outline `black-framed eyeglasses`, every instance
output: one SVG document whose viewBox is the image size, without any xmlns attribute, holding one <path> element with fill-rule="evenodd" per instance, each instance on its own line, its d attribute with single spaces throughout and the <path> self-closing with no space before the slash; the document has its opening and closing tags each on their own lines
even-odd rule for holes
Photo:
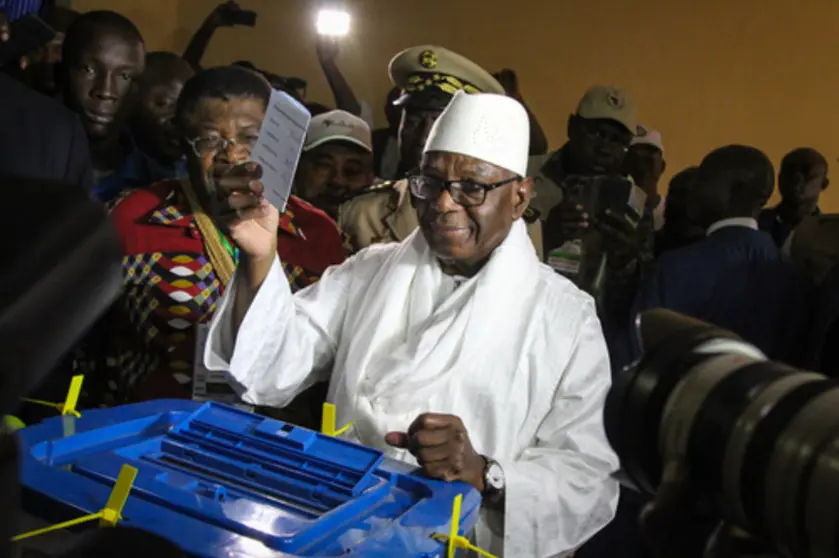
<svg viewBox="0 0 839 558">
<path fill-rule="evenodd" d="M 197 156 L 208 155 L 214 155 L 226 149 L 231 145 L 250 152 L 258 139 L 256 136 L 237 139 L 230 139 L 219 136 L 210 136 L 206 137 L 200 137 L 186 140 Z"/>
<path fill-rule="evenodd" d="M 416 198 L 422 200 L 436 200 L 446 189 L 455 202 L 464 207 L 470 207 L 479 206 L 484 203 L 488 192 L 519 180 L 518 176 L 498 182 L 485 184 L 469 180 L 459 180 L 449 181 L 425 175 L 413 175 L 408 177 L 408 181 L 411 193 Z"/>
</svg>

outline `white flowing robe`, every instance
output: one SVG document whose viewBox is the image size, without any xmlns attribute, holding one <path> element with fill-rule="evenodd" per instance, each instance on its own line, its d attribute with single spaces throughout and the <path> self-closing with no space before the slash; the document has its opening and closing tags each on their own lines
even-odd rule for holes
<svg viewBox="0 0 839 558">
<path fill-rule="evenodd" d="M 592 299 L 539 261 L 520 220 L 480 272 L 460 285 L 443 273 L 419 230 L 401 243 L 372 246 L 342 264 L 327 270 L 319 282 L 292 296 L 279 261 L 275 262 L 233 339 L 233 282 L 214 317 L 205 353 L 205 364 L 212 370 L 228 372 L 246 402 L 280 408 L 318 380 L 329 380 L 328 400 L 337 406 L 337 426 L 355 421 L 345 436 L 400 460 L 416 463 L 410 453 L 387 446 L 383 438 L 388 431 L 405 431 L 418 414 L 429 412 L 452 414 L 461 418 L 476 451 L 499 462 L 505 474 L 506 493 L 503 511 L 484 507 L 475 535 L 478 546 L 494 554 L 515 558 L 565 556 L 587 540 L 614 517 L 619 487 L 610 476 L 619 464 L 604 435 L 602 409 L 611 378 L 607 351 Z"/>
</svg>

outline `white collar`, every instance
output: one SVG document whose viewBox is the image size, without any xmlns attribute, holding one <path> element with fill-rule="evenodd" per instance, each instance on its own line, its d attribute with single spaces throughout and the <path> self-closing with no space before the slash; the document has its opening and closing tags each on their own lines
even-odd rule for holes
<svg viewBox="0 0 839 558">
<path fill-rule="evenodd" d="M 707 235 L 710 235 L 721 229 L 729 227 L 743 227 L 755 230 L 759 228 L 756 219 L 749 217 L 735 217 L 733 218 L 723 219 L 712 224 L 707 230 Z"/>
</svg>

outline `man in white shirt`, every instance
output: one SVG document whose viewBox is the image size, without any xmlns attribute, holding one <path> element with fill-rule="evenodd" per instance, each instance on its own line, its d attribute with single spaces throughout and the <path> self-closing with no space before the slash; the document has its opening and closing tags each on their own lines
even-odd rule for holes
<svg viewBox="0 0 839 558">
<path fill-rule="evenodd" d="M 602 430 L 602 406 L 610 384 L 609 358 L 592 299 L 539 261 L 521 218 L 530 201 L 532 182 L 526 175 L 529 129 L 527 114 L 517 101 L 500 95 L 458 93 L 433 127 L 426 144 L 420 173 L 409 181 L 421 227 L 402 242 L 372 246 L 324 274 L 318 284 L 292 296 L 275 253 L 277 211 L 262 198 L 263 188 L 251 166 L 218 183 L 217 211 L 241 250 L 240 266 L 212 324 L 204 361 L 211 370 L 227 370 L 247 402 L 280 407 L 317 380 L 330 380 L 328 400 L 336 405 L 339 425 L 354 421 L 346 436 L 398 459 L 418 463 L 430 477 L 470 483 L 485 496 L 475 536 L 477 545 L 493 554 L 517 558 L 566 556 L 613 518 L 619 488 L 610 475 L 619 466 Z"/>
</svg>

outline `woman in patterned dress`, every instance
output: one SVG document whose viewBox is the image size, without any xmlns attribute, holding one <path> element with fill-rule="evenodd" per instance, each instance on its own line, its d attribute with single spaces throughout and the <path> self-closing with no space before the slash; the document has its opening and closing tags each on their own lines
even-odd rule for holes
<svg viewBox="0 0 839 558">
<path fill-rule="evenodd" d="M 99 397 L 106 393 L 109 402 L 138 401 L 165 397 L 184 398 L 192 397 L 197 335 L 209 319 L 234 270 L 239 253 L 223 230 L 218 229 L 206 214 L 218 181 L 245 168 L 258 135 L 272 89 L 262 76 L 245 69 L 231 66 L 205 70 L 187 82 L 179 99 L 176 119 L 187 162 L 189 180 L 160 182 L 130 193 L 117 204 L 111 215 L 123 246 L 124 295 L 107 320 L 107 331 L 94 354 L 100 358 L 84 361 L 97 369 L 89 371 L 100 383 Z M 277 248 L 294 291 L 316 282 L 326 268 L 345 260 L 346 254 L 338 228 L 327 215 L 292 195 L 282 216 Z"/>
</svg>

